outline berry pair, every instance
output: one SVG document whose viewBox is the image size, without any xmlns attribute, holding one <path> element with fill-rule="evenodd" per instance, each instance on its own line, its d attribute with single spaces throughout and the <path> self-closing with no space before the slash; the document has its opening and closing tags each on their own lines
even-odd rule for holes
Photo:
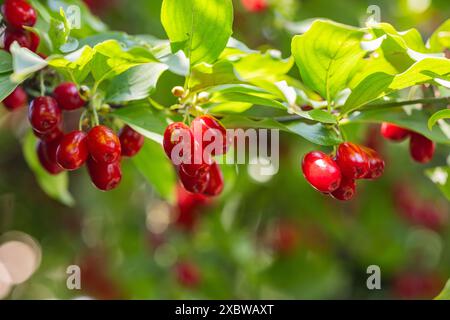
<svg viewBox="0 0 450 320">
<path fill-rule="evenodd" d="M 226 153 L 229 145 L 226 135 L 226 130 L 218 120 L 210 116 L 199 116 L 192 122 L 190 127 L 180 122 L 173 123 L 166 128 L 164 135 L 163 147 L 167 155 L 176 167 L 180 180 L 187 191 L 212 196 L 219 195 L 223 189 L 223 176 L 219 166 L 212 157 Z"/>
<path fill-rule="evenodd" d="M 385 164 L 376 151 L 372 149 L 354 144 L 346 141 L 338 146 L 336 154 L 334 158 L 320 151 L 314 151 L 307 154 L 304 158 L 302 164 L 303 173 L 308 182 L 316 189 L 321 192 L 326 194 L 330 194 L 333 198 L 344 201 L 352 199 L 356 191 L 356 179 L 378 179 L 383 173 Z"/>
<path fill-rule="evenodd" d="M 402 128 L 393 124 L 387 123 L 382 123 L 380 131 L 381 131 L 382 136 L 389 140 L 396 142 L 401 142 L 410 137 L 410 154 L 413 160 L 420 163 L 427 163 L 431 161 L 434 155 L 436 145 L 433 141 L 418 133 L 413 132 L 407 129 Z"/>
<path fill-rule="evenodd" d="M 35 33 L 23 28 L 26 27 L 32 27 L 36 24 L 37 18 L 36 10 L 27 2 L 23 0 L 6 0 L 2 6 L 1 9 L 3 17 L 7 25 L 4 35 L 4 48 L 9 52 L 11 44 L 15 41 L 17 41 L 21 47 L 25 47 L 34 52 L 36 52 L 40 42 L 39 36 Z"/>
</svg>

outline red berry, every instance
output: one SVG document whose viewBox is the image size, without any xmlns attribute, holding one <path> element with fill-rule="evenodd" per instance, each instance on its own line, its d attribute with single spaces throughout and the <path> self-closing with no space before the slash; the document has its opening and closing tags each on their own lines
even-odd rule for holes
<svg viewBox="0 0 450 320">
<path fill-rule="evenodd" d="M 144 136 L 143 136 L 131 128 L 131 127 L 127 125 L 120 131 L 119 135 L 122 151 L 122 156 L 131 157 L 135 156 L 141 149 L 143 147 L 145 140 Z"/>
<path fill-rule="evenodd" d="M 176 122 L 169 125 L 165 130 L 164 135 L 163 146 L 166 154 L 172 162 L 180 164 L 185 161 L 178 161 L 185 156 L 190 159 L 191 155 L 192 146 L 194 143 L 193 134 L 188 126 L 181 122 Z M 186 147 L 177 154 L 172 155 L 173 149 L 179 144 Z M 184 149 L 189 150 L 189 154 L 184 155 Z M 177 160 L 176 157 L 180 157 Z"/>
<path fill-rule="evenodd" d="M 341 171 L 335 162 L 329 156 L 322 152 L 318 151 L 314 151 L 307 154 L 303 159 L 302 166 L 302 170 L 304 175 L 306 179 L 313 187 L 319 191 L 328 193 L 333 191 L 337 189 L 341 181 Z"/>
<path fill-rule="evenodd" d="M 435 149 L 435 143 L 431 140 L 420 134 L 416 133 L 411 133 L 410 146 L 410 152 L 411 156 L 416 162 L 423 163 L 427 163 L 431 161 L 434 155 Z"/>
<path fill-rule="evenodd" d="M 210 204 L 210 199 L 206 196 L 202 194 L 196 194 L 189 192 L 182 186 L 178 184 L 177 189 L 177 208 L 178 214 L 175 222 L 177 226 L 189 231 L 193 229 L 198 221 L 198 218 L 202 208 Z"/>
<path fill-rule="evenodd" d="M 369 170 L 368 174 L 363 178 L 365 179 L 376 179 L 382 176 L 385 166 L 385 162 L 384 162 L 376 151 L 370 148 L 361 146 L 361 148 L 366 154 L 368 158 L 369 164 Z"/>
<path fill-rule="evenodd" d="M 57 126 L 49 132 L 44 133 L 40 133 L 37 131 L 33 129 L 33 132 L 35 136 L 44 141 L 49 142 L 62 137 L 64 135 L 60 128 Z"/>
<path fill-rule="evenodd" d="M 220 167 L 215 161 L 210 167 L 209 172 L 210 176 L 209 181 L 205 190 L 203 194 L 210 196 L 217 196 L 223 191 L 224 183 L 223 175 Z"/>
<path fill-rule="evenodd" d="M 381 131 L 382 136 L 389 140 L 394 141 L 398 141 L 396 142 L 402 141 L 407 138 L 410 133 L 410 131 L 406 129 L 400 127 L 393 124 L 388 123 L 384 122 L 381 126 L 380 133 Z"/>
<path fill-rule="evenodd" d="M 41 141 L 38 143 L 37 150 L 38 157 L 41 164 L 46 171 L 52 175 L 56 175 L 62 172 L 63 168 L 57 163 L 56 158 L 56 151 L 59 144 L 59 139 L 49 142 Z"/>
<path fill-rule="evenodd" d="M 117 187 L 121 181 L 122 175 L 121 167 L 120 162 L 106 163 L 100 163 L 91 158 L 87 159 L 87 166 L 89 174 L 94 185 L 99 189 L 103 191 L 108 191 L 113 189 Z"/>
<path fill-rule="evenodd" d="M 348 178 L 344 176 L 342 179 L 340 186 L 336 190 L 331 193 L 332 197 L 338 200 L 345 201 L 351 200 L 355 194 L 356 192 L 356 187 L 355 180 Z"/>
<path fill-rule="evenodd" d="M 75 170 L 81 167 L 86 161 L 88 157 L 88 151 L 86 139 L 87 135 L 81 131 L 73 131 L 62 138 L 58 147 L 56 155 L 58 164 L 62 167 L 67 170 Z"/>
<path fill-rule="evenodd" d="M 6 0 L 2 7 L 2 11 L 4 18 L 9 25 L 16 28 L 20 29 L 24 26 L 32 27 L 36 24 L 37 16 L 36 12 L 32 6 L 25 1 L 21 0 Z"/>
<path fill-rule="evenodd" d="M 194 193 L 203 193 L 206 189 L 208 185 L 210 178 L 209 168 L 196 175 L 190 175 L 189 172 L 190 165 L 182 164 L 178 167 L 178 173 L 180 180 L 187 191 Z"/>
<path fill-rule="evenodd" d="M 368 158 L 365 152 L 357 145 L 349 142 L 346 142 L 339 145 L 336 155 L 336 162 L 341 170 L 343 176 L 355 179 L 359 179 L 365 176 L 369 173 L 369 163 Z"/>
<path fill-rule="evenodd" d="M 267 0 L 241 0 L 241 2 L 245 9 L 251 12 L 256 12 L 254 13 L 265 11 L 268 7 L 268 5 Z"/>
<path fill-rule="evenodd" d="M 20 46 L 27 48 L 32 51 L 35 52 L 39 46 L 40 40 L 39 36 L 33 32 L 26 30 L 15 29 L 7 28 L 4 35 L 4 46 L 5 50 L 10 51 L 10 47 L 13 42 L 17 41 Z"/>
<path fill-rule="evenodd" d="M 202 150 L 208 148 L 211 152 L 212 156 L 226 154 L 229 144 L 225 127 L 216 119 L 211 116 L 205 115 L 195 118 L 190 127 L 195 139 L 198 143 Z"/>
<path fill-rule="evenodd" d="M 64 82 L 57 86 L 54 90 L 53 95 L 56 100 L 61 108 L 65 110 L 75 110 L 84 106 L 85 102 L 81 97 L 78 90 L 77 86 L 73 83 L 69 82 Z"/>
<path fill-rule="evenodd" d="M 27 95 L 25 91 L 22 87 L 19 86 L 7 97 L 2 101 L 3 105 L 9 110 L 12 111 L 19 108 L 24 107 L 28 102 Z"/>
<path fill-rule="evenodd" d="M 183 261 L 184 262 L 179 262 L 175 267 L 176 276 L 178 281 L 180 285 L 185 286 L 183 287 L 193 288 L 197 287 L 200 283 L 200 273 L 197 266 L 191 262 Z"/>
<path fill-rule="evenodd" d="M 34 130 L 40 133 L 46 133 L 51 131 L 57 127 L 61 120 L 61 111 L 57 103 L 53 98 L 46 96 L 42 96 L 36 98 L 31 102 L 28 114 L 29 120 Z"/>
<path fill-rule="evenodd" d="M 111 129 L 107 127 L 102 125 L 98 125 L 90 130 L 88 134 L 87 141 L 89 151 L 92 157 L 96 162 L 103 163 L 112 163 L 116 162 L 120 159 L 121 151 L 121 146 L 120 141 L 118 137 Z"/>
</svg>

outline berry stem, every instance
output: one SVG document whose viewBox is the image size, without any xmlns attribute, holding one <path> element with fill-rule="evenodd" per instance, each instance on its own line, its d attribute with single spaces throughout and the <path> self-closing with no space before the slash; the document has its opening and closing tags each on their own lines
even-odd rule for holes
<svg viewBox="0 0 450 320">
<path fill-rule="evenodd" d="M 41 71 L 39 74 L 40 90 L 40 95 L 43 96 L 45 95 L 45 84 L 43 72 Z"/>
</svg>

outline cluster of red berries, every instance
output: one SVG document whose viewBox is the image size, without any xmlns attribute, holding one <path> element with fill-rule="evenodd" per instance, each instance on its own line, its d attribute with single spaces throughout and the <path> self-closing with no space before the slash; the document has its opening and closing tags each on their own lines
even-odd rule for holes
<svg viewBox="0 0 450 320">
<path fill-rule="evenodd" d="M 9 51 L 11 44 L 15 41 L 17 41 L 21 47 L 25 47 L 34 52 L 37 50 L 40 40 L 39 36 L 35 33 L 25 29 L 24 27 L 32 27 L 36 24 L 37 18 L 36 10 L 27 2 L 23 0 L 5 0 L 5 1 L 1 8 L 4 21 L 7 26 L 4 32 L 4 46 L 5 50 Z"/>
<path fill-rule="evenodd" d="M 382 123 L 380 131 L 381 131 L 382 136 L 389 140 L 396 142 L 401 142 L 410 137 L 410 152 L 411 156 L 416 162 L 423 163 L 427 163 L 431 161 L 434 155 L 435 149 L 435 143 L 431 140 L 420 134 L 398 126 L 388 123 Z"/>
<path fill-rule="evenodd" d="M 323 193 L 331 195 L 333 198 L 344 201 L 352 199 L 356 191 L 356 185 L 355 180 L 360 179 L 369 179 L 371 180 L 379 178 L 384 172 L 385 163 L 376 151 L 370 148 L 354 144 L 346 141 L 338 146 L 336 154 L 334 158 L 331 156 L 319 151 L 314 151 L 309 153 L 303 158 L 302 167 L 303 173 L 306 179 L 314 188 Z"/>
<path fill-rule="evenodd" d="M 128 126 L 123 127 L 118 137 L 109 127 L 98 125 L 90 129 L 88 133 L 78 130 L 65 134 L 61 131 L 62 115 L 62 110 L 70 111 L 78 109 L 84 106 L 85 102 L 81 97 L 75 84 L 67 82 L 61 84 L 54 89 L 53 97 L 47 96 L 41 96 L 34 99 L 29 106 L 28 117 L 35 134 L 40 140 L 37 147 L 37 152 L 41 165 L 51 174 L 56 175 L 65 170 L 77 170 L 86 163 L 91 180 L 98 189 L 106 191 L 113 189 L 120 183 L 122 175 L 120 163 L 121 156 L 133 157 L 141 148 L 145 138 Z"/>
<path fill-rule="evenodd" d="M 222 191 L 224 186 L 223 175 L 219 166 L 213 157 L 227 152 L 228 144 L 226 130 L 222 124 L 212 116 L 204 115 L 194 119 L 190 127 L 181 122 L 176 122 L 169 125 L 165 130 L 163 144 L 164 150 L 175 166 L 180 180 L 185 189 L 190 192 L 197 194 L 202 194 L 208 196 L 218 196 Z M 203 143 L 208 140 L 212 142 L 207 143 Z"/>
</svg>

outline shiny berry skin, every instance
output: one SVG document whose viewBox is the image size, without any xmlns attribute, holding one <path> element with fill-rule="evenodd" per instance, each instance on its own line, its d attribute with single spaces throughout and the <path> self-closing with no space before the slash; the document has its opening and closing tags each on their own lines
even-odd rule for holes
<svg viewBox="0 0 450 320">
<path fill-rule="evenodd" d="M 431 161 L 434 155 L 435 149 L 435 143 L 431 140 L 420 134 L 416 133 L 411 133 L 410 146 L 410 152 L 411 156 L 416 162 L 423 163 L 427 163 Z"/>
<path fill-rule="evenodd" d="M 27 48 L 32 51 L 36 52 L 40 42 L 39 36 L 33 32 L 26 30 L 15 29 L 7 28 L 4 35 L 4 46 L 5 50 L 10 51 L 10 47 L 13 42 L 17 41 L 20 46 Z"/>
<path fill-rule="evenodd" d="M 2 101 L 3 105 L 9 110 L 12 111 L 22 107 L 26 106 L 28 102 L 27 94 L 23 88 L 19 86 L 7 97 Z"/>
<path fill-rule="evenodd" d="M 268 5 L 267 0 L 241 0 L 241 2 L 243 6 L 247 11 L 256 13 L 265 11 L 268 7 Z"/>
<path fill-rule="evenodd" d="M 64 134 L 58 126 L 57 126 L 49 132 L 44 133 L 40 133 L 33 129 L 33 132 L 35 136 L 44 141 L 47 142 L 53 141 L 53 140 L 61 138 Z"/>
<path fill-rule="evenodd" d="M 49 142 L 39 141 L 37 148 L 37 152 L 38 158 L 41 164 L 46 171 L 52 175 L 56 175 L 64 171 L 62 167 L 57 163 L 56 158 L 56 151 L 59 144 L 59 139 Z"/>
<path fill-rule="evenodd" d="M 24 26 L 32 27 L 36 24 L 37 16 L 36 12 L 32 6 L 23 0 L 6 0 L 2 7 L 2 11 L 4 18 L 9 25 L 18 29 L 20 29 Z"/>
<path fill-rule="evenodd" d="M 132 157 L 136 155 L 140 151 L 144 144 L 145 140 L 144 136 L 140 134 L 130 127 L 131 126 L 126 125 L 119 133 L 119 137 L 121 145 L 122 152 L 122 156 L 128 157 Z"/>
<path fill-rule="evenodd" d="M 61 108 L 68 111 L 73 110 L 79 109 L 85 105 L 85 101 L 81 97 L 77 87 L 74 83 L 70 82 L 64 82 L 57 86 L 54 90 L 53 95 L 56 100 Z"/>
<path fill-rule="evenodd" d="M 305 177 L 308 182 L 316 189 L 321 192 L 328 193 L 333 191 L 337 189 L 341 181 L 341 170 L 333 160 L 329 156 L 322 152 L 318 151 L 314 151 L 305 155 L 302 162 L 302 170 Z"/>
<path fill-rule="evenodd" d="M 120 141 L 118 137 L 111 129 L 107 127 L 102 125 L 98 125 L 91 129 L 88 134 L 87 141 L 89 151 L 92 157 L 96 162 L 103 163 L 112 163 L 116 162 L 120 160 L 121 152 L 121 146 Z"/>
<path fill-rule="evenodd" d="M 184 261 L 178 263 L 175 267 L 176 277 L 179 284 L 185 287 L 191 288 L 195 288 L 199 285 L 201 280 L 200 276 L 200 272 L 197 266 L 191 262 Z"/>
<path fill-rule="evenodd" d="M 338 200 L 344 201 L 348 201 L 352 199 L 356 192 L 356 187 L 355 180 L 348 178 L 344 176 L 339 187 L 334 191 L 331 194 L 332 197 Z"/>
<path fill-rule="evenodd" d="M 211 116 L 205 115 L 195 118 L 192 122 L 190 127 L 195 139 L 203 149 L 208 148 L 206 147 L 212 148 L 211 153 L 212 156 L 224 154 L 228 151 L 229 141 L 227 140 L 227 136 L 225 127 L 216 119 Z"/>
<path fill-rule="evenodd" d="M 220 166 L 215 162 L 210 166 L 209 171 L 209 181 L 206 188 L 203 193 L 204 195 L 211 196 L 217 196 L 223 191 L 224 185 L 224 181 L 222 172 Z"/>
<path fill-rule="evenodd" d="M 383 172 L 384 172 L 385 164 L 384 160 L 382 160 L 379 154 L 374 150 L 370 148 L 361 146 L 361 148 L 366 154 L 368 158 L 369 168 L 368 174 L 364 176 L 364 179 L 376 179 L 382 176 Z"/>
<path fill-rule="evenodd" d="M 409 136 L 410 132 L 409 130 L 405 129 L 393 124 L 384 122 L 381 126 L 380 131 L 383 137 L 384 137 L 389 140 L 399 142 L 404 140 Z"/>
<path fill-rule="evenodd" d="M 87 163 L 88 172 L 94 185 L 99 189 L 103 191 L 109 191 L 117 187 L 121 183 L 122 174 L 120 162 L 106 163 L 100 163 L 91 158 L 88 158 Z"/>
<path fill-rule="evenodd" d="M 200 173 L 202 174 L 194 175 L 190 175 L 187 171 L 186 167 L 190 165 L 181 164 L 178 168 L 178 173 L 180 180 L 187 191 L 194 193 L 203 193 L 206 189 L 208 185 L 210 179 L 210 175 L 209 170 L 205 170 Z"/>
<path fill-rule="evenodd" d="M 179 161 L 182 157 L 186 156 L 190 158 L 191 154 L 187 155 L 183 155 L 183 151 L 180 151 L 179 155 L 180 159 L 172 159 L 172 152 L 175 147 L 179 144 L 188 144 L 187 150 L 191 150 L 194 143 L 193 135 L 189 127 L 185 124 L 181 122 L 176 122 L 169 125 L 166 129 L 164 133 L 163 147 L 166 154 L 172 162 L 176 163 L 177 161 L 180 163 L 184 161 Z"/>
<path fill-rule="evenodd" d="M 46 133 L 51 131 L 57 127 L 61 120 L 61 111 L 56 101 L 51 97 L 45 96 L 41 96 L 34 99 L 31 103 L 29 108 L 28 117 L 31 124 L 34 130 L 40 133 Z"/>
<path fill-rule="evenodd" d="M 62 167 L 67 170 L 75 170 L 81 167 L 86 161 L 89 155 L 87 145 L 86 139 L 87 135 L 81 131 L 73 131 L 63 136 L 60 142 L 59 146 L 57 150 L 56 157 L 58 164 Z"/>
<path fill-rule="evenodd" d="M 343 176 L 350 178 L 357 179 L 361 179 L 369 173 L 369 163 L 368 158 L 365 152 L 357 145 L 350 142 L 346 142 L 339 145 L 336 154 L 336 162 L 341 170 Z"/>
</svg>

